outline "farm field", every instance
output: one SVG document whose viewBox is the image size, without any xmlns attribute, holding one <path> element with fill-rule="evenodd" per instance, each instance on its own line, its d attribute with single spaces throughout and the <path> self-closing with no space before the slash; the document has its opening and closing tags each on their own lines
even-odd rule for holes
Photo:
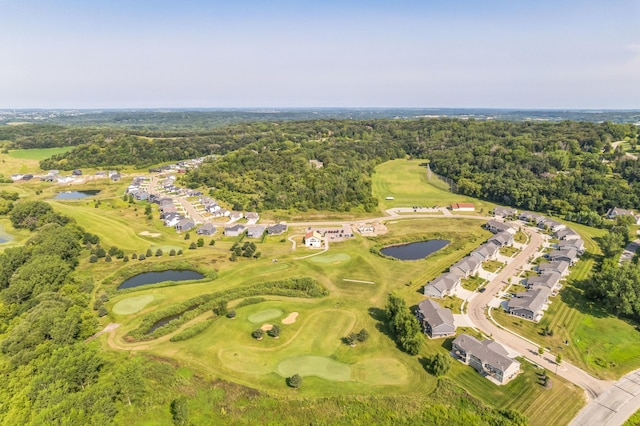
<svg viewBox="0 0 640 426">
<path fill-rule="evenodd" d="M 23 160 L 30 160 L 39 161 L 50 157 L 54 155 L 61 154 L 65 153 L 75 148 L 70 146 L 68 147 L 45 148 L 29 149 L 25 149 L 15 150 L 9 151 L 8 155 L 13 158 Z"/>
</svg>

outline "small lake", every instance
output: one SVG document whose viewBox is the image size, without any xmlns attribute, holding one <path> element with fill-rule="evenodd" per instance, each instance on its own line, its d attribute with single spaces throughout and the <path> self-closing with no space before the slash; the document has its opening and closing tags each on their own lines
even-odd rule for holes
<svg viewBox="0 0 640 426">
<path fill-rule="evenodd" d="M 128 279 L 118 286 L 118 290 L 132 288 L 145 285 L 154 284 L 167 281 L 175 281 L 198 280 L 204 278 L 204 275 L 198 272 L 191 270 L 165 270 L 167 271 L 153 272 L 147 272 L 136 275 Z"/>
<path fill-rule="evenodd" d="M 429 240 L 420 242 L 386 247 L 380 250 L 382 254 L 401 260 L 417 260 L 422 259 L 443 248 L 451 242 L 447 240 Z"/>
<path fill-rule="evenodd" d="M 74 199 L 80 199 L 89 197 L 97 195 L 101 190 L 81 190 L 79 191 L 69 191 L 59 192 L 53 199 L 65 199 L 69 200 Z"/>
</svg>

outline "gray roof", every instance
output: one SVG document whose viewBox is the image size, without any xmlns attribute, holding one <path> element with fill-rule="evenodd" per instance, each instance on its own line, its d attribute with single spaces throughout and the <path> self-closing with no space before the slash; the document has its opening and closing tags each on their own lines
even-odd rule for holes
<svg viewBox="0 0 640 426">
<path fill-rule="evenodd" d="M 275 224 L 268 227 L 267 230 L 269 234 L 279 234 L 284 232 L 288 229 L 287 225 L 279 223 Z"/>
<path fill-rule="evenodd" d="M 558 239 L 574 239 L 579 238 L 579 235 L 574 231 L 570 229 L 560 229 L 562 230 L 558 230 L 555 234 Z"/>
<path fill-rule="evenodd" d="M 491 242 L 495 242 L 501 246 L 507 245 L 513 242 L 514 240 L 513 236 L 508 232 L 504 231 L 496 234 L 487 241 Z"/>
<path fill-rule="evenodd" d="M 254 225 L 247 228 L 247 232 L 248 236 L 251 236 L 256 237 L 261 236 L 264 232 L 266 228 L 264 225 Z"/>
<path fill-rule="evenodd" d="M 571 248 L 572 247 L 578 250 L 582 250 L 584 247 L 584 243 L 582 239 L 574 239 L 572 240 L 564 240 L 560 241 L 557 245 L 558 245 L 559 249 Z"/>
<path fill-rule="evenodd" d="M 198 228 L 199 233 L 200 231 L 207 232 L 215 232 L 216 229 L 214 224 L 210 223 L 205 223 Z"/>
<path fill-rule="evenodd" d="M 257 219 L 259 218 L 259 214 L 255 212 L 248 212 L 243 216 L 248 219 Z"/>
<path fill-rule="evenodd" d="M 538 266 L 538 270 L 541 274 L 548 273 L 554 271 L 556 271 L 562 274 L 568 270 L 569 266 L 569 262 L 561 260 L 563 261 L 553 261 L 548 263 L 544 263 Z"/>
<path fill-rule="evenodd" d="M 229 231 L 234 232 L 240 232 L 245 230 L 245 226 L 241 224 L 238 224 L 233 226 L 225 228 L 225 232 Z"/>
<path fill-rule="evenodd" d="M 537 213 L 525 211 L 520 214 L 520 219 L 525 219 L 530 221 L 534 221 L 543 220 L 544 216 Z"/>
<path fill-rule="evenodd" d="M 633 211 L 625 209 L 614 207 L 616 208 L 611 208 L 607 213 L 608 218 L 609 217 L 622 216 L 628 216 L 628 215 L 636 217 Z"/>
<path fill-rule="evenodd" d="M 512 208 L 506 207 L 501 207 L 499 206 L 494 208 L 493 213 L 497 216 L 503 216 L 503 217 L 515 215 L 517 214 L 517 210 Z"/>
<path fill-rule="evenodd" d="M 472 255 L 478 255 L 485 259 L 494 256 L 501 246 L 495 242 L 491 241 L 480 246 L 472 252 Z"/>
<path fill-rule="evenodd" d="M 519 293 L 514 297 L 509 300 L 508 307 L 510 312 L 513 310 L 527 310 L 532 312 L 534 316 L 538 314 L 543 307 L 547 302 L 551 289 L 543 286 L 537 286 L 536 288 L 523 292 Z"/>
<path fill-rule="evenodd" d="M 559 249 L 561 250 L 555 250 L 553 251 L 548 254 L 550 260 L 551 259 L 561 259 L 563 258 L 570 259 L 570 261 L 573 261 L 578 258 L 577 249 L 573 247 L 568 247 L 570 248 Z"/>
<path fill-rule="evenodd" d="M 195 222 L 193 220 L 186 218 L 181 220 L 175 225 L 177 227 L 175 228 L 189 229 L 193 228 L 195 226 Z"/>
<path fill-rule="evenodd" d="M 489 220 L 486 225 L 487 228 L 491 230 L 496 230 L 496 232 L 501 232 L 510 230 L 512 228 L 509 224 L 495 220 Z"/>
<path fill-rule="evenodd" d="M 429 299 L 425 299 L 417 306 L 422 317 L 431 327 L 432 331 L 443 332 L 449 332 L 454 333 L 456 328 L 454 324 L 454 318 L 450 309 L 441 307 L 438 303 Z"/>
<path fill-rule="evenodd" d="M 459 284 L 460 280 L 460 276 L 457 274 L 449 272 L 441 275 L 425 286 L 424 291 L 424 295 L 430 295 L 438 297 L 442 297 L 445 293 L 449 293 L 455 286 Z"/>
<path fill-rule="evenodd" d="M 527 278 L 527 286 L 531 287 L 538 286 L 543 286 L 548 288 L 552 288 L 561 280 L 561 275 L 557 272 L 550 272 L 542 275 L 534 276 Z"/>
<path fill-rule="evenodd" d="M 491 366 L 504 372 L 505 371 L 514 364 L 520 364 L 508 356 L 508 351 L 500 344 L 492 340 L 488 340 L 480 341 L 470 335 L 464 334 L 460 334 L 453 342 L 453 344 L 464 350 L 467 354 L 471 354 L 480 359 L 482 364 L 488 364 Z"/>
<path fill-rule="evenodd" d="M 478 266 L 482 263 L 482 259 L 479 256 L 471 255 L 462 259 L 455 264 L 450 268 L 451 272 L 457 273 L 456 269 L 461 271 L 465 274 L 469 274 L 478 268 Z"/>
</svg>

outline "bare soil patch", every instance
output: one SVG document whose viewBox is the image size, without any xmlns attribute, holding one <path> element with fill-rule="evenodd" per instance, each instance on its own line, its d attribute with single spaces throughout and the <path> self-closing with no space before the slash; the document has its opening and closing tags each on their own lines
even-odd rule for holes
<svg viewBox="0 0 640 426">
<path fill-rule="evenodd" d="M 292 312 L 285 318 L 282 321 L 283 324 L 287 325 L 295 323 L 298 315 L 298 312 Z"/>
<path fill-rule="evenodd" d="M 139 235 L 143 236 L 152 237 L 159 237 L 162 235 L 159 233 L 151 233 L 147 231 L 144 231 L 139 233 Z"/>
</svg>

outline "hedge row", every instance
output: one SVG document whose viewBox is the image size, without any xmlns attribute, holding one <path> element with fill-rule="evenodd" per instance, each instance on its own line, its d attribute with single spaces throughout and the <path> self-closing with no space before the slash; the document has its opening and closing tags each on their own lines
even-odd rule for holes
<svg viewBox="0 0 640 426">
<path fill-rule="evenodd" d="M 326 296 L 329 292 L 309 276 L 276 281 L 266 282 L 253 286 L 230 289 L 209 294 L 204 294 L 164 309 L 152 312 L 145 317 L 138 328 L 130 332 L 128 336 L 135 340 L 151 340 L 167 334 L 177 329 L 186 322 L 211 309 L 222 300 L 230 300 L 259 295 L 268 295 L 309 298 Z M 149 333 L 153 325 L 164 318 L 181 314 L 185 313 L 167 324 Z"/>
<path fill-rule="evenodd" d="M 260 303 L 267 301 L 267 299 L 263 297 L 250 297 L 252 298 L 248 298 L 244 299 L 238 303 L 235 307 L 236 309 L 242 307 Z"/>
<path fill-rule="evenodd" d="M 178 333 L 169 340 L 172 342 L 177 342 L 189 339 L 198 335 L 203 332 L 213 324 L 213 321 L 218 317 L 213 317 L 189 327 Z"/>
</svg>

